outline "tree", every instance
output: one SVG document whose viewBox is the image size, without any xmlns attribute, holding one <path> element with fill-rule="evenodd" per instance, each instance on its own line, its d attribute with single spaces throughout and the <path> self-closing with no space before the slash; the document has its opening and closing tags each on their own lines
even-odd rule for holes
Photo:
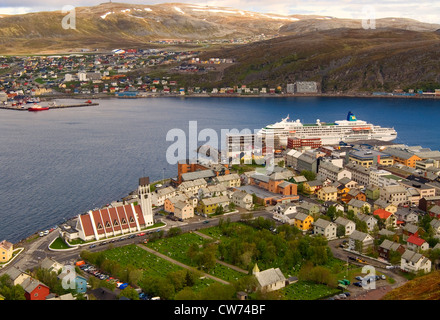
<svg viewBox="0 0 440 320">
<path fill-rule="evenodd" d="M 177 300 L 199 300 L 197 293 L 196 293 L 189 287 L 185 287 L 175 295 L 174 299 Z"/>
<path fill-rule="evenodd" d="M 307 181 L 312 181 L 316 179 L 316 173 L 315 173 L 311 171 L 305 170 L 303 170 L 299 173 L 307 179 Z"/>
<path fill-rule="evenodd" d="M 338 225 L 337 230 L 337 235 L 338 237 L 342 237 L 345 236 L 346 230 L 345 226 L 343 225 Z"/>
<path fill-rule="evenodd" d="M 326 215 L 333 221 L 335 219 L 336 215 L 336 211 L 337 211 L 335 206 L 329 206 L 329 208 L 327 210 Z"/>
<path fill-rule="evenodd" d="M 182 229 L 178 227 L 171 227 L 168 231 L 168 237 L 171 237 L 176 236 L 182 233 Z"/>
<path fill-rule="evenodd" d="M 134 288 L 130 287 L 127 287 L 121 291 L 119 295 L 119 297 L 125 297 L 130 299 L 131 300 L 141 300 L 139 299 L 139 295 L 138 293 Z"/>
</svg>

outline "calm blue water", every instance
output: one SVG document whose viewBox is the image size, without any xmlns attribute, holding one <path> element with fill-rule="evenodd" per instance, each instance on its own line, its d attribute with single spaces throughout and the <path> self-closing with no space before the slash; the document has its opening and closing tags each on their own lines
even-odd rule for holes
<svg viewBox="0 0 440 320">
<path fill-rule="evenodd" d="M 0 110 L 0 202 L 2 206 L 0 213 L 0 241 L 4 239 L 16 242 L 36 232 L 56 225 L 73 216 L 122 198 L 137 187 L 138 177 L 145 175 L 154 180 L 177 175 L 177 167 L 166 163 L 166 150 L 173 142 L 166 142 L 166 133 L 173 128 L 179 128 L 188 133 L 188 121 L 198 120 L 198 129 L 211 128 L 216 130 L 236 128 L 240 130 L 246 128 L 253 130 L 278 121 L 289 113 L 292 120 L 299 118 L 304 122 L 315 122 L 317 118 L 324 122 L 345 119 L 347 112 L 352 111 L 358 118 L 386 127 L 394 126 L 398 133 L 397 142 L 440 149 L 438 122 L 440 118 L 439 101 L 429 100 L 333 98 L 307 98 L 258 99 L 252 98 L 169 98 L 126 100 L 117 99 L 101 100 L 99 106 L 61 110 L 51 110 L 37 113 Z"/>
</svg>

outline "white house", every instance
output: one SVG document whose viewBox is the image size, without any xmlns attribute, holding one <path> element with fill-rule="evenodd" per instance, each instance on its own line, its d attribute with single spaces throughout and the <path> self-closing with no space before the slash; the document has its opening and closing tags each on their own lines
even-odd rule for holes
<svg viewBox="0 0 440 320">
<path fill-rule="evenodd" d="M 283 223 L 293 224 L 294 222 L 293 220 L 292 222 L 293 215 L 297 213 L 296 205 L 292 204 L 279 204 L 274 207 L 272 211 L 273 215 L 273 219 L 279 221 Z"/>
<path fill-rule="evenodd" d="M 313 223 L 313 233 L 317 235 L 321 235 L 330 240 L 336 239 L 337 235 L 337 225 L 334 223 L 324 219 L 319 219 Z"/>
<path fill-rule="evenodd" d="M 359 252 L 360 253 L 364 253 L 368 251 L 368 249 L 372 247 L 374 241 L 373 237 L 366 233 L 356 230 L 349 236 L 349 240 L 348 249 Z"/>
<path fill-rule="evenodd" d="M 410 250 L 406 250 L 403 254 L 401 258 L 401 269 L 404 271 L 409 272 L 416 273 L 422 270 L 426 273 L 429 273 L 431 270 L 431 261 L 427 258 L 421 254 Z"/>
<path fill-rule="evenodd" d="M 344 226 L 345 230 L 345 236 L 347 236 L 351 235 L 356 228 L 356 224 L 352 221 L 348 219 L 342 217 L 338 217 L 335 221 L 335 222 L 339 227 L 339 225 Z"/>
</svg>

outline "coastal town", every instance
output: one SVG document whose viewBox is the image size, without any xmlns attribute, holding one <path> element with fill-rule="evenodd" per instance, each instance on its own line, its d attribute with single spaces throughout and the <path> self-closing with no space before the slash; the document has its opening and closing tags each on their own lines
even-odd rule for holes
<svg viewBox="0 0 440 320">
<path fill-rule="evenodd" d="M 51 300 L 93 299 L 114 300 L 118 299 L 149 300 L 213 299 L 257 300 L 272 299 L 295 300 L 340 300 L 379 299 L 413 279 L 431 274 L 438 269 L 440 253 L 440 151 L 379 140 L 361 140 L 324 145 L 320 139 L 301 139 L 292 135 L 287 140 L 286 146 L 276 145 L 273 151 L 275 166 L 271 169 L 251 152 L 241 153 L 235 163 L 212 162 L 206 156 L 178 161 L 176 176 L 152 182 L 148 176 L 139 178 L 138 188 L 122 199 L 78 215 L 52 229 L 39 232 L 16 245 L 5 240 L 0 243 L 0 296 L 4 299 Z M 238 156 L 223 149 L 229 158 Z M 76 283 L 66 289 L 59 284 Z M 374 268 L 373 273 L 364 271 L 365 267 Z"/>
<path fill-rule="evenodd" d="M 208 83 L 203 86 L 189 85 L 185 77 L 220 72 L 226 68 L 235 64 L 234 58 L 205 57 L 201 59 L 202 51 L 178 51 L 162 49 L 116 49 L 106 52 L 94 52 L 84 48 L 84 52 L 59 55 L 0 56 L 0 102 L 3 108 L 21 110 L 32 104 L 53 100 L 59 98 L 69 98 L 90 99 L 110 97 L 127 98 L 139 98 L 169 96 L 235 96 L 239 97 L 262 96 L 270 97 L 296 95 L 328 95 L 320 90 L 320 82 L 300 80 L 271 86 L 255 86 L 238 83 L 232 83 L 222 87 L 216 87 Z M 440 89 L 426 90 L 415 88 L 406 90 L 396 88 L 389 92 L 358 93 L 359 96 L 410 98 L 439 98 Z"/>
</svg>

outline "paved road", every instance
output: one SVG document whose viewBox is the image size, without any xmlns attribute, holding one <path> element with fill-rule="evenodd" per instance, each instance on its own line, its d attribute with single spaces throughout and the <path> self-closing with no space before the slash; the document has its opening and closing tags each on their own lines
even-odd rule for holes
<svg viewBox="0 0 440 320">
<path fill-rule="evenodd" d="M 371 265 L 379 272 L 386 275 L 389 278 L 393 278 L 395 281 L 392 285 L 387 281 L 382 280 L 376 281 L 376 289 L 367 290 L 361 287 L 357 287 L 353 285 L 350 285 L 349 290 L 352 294 L 350 298 L 352 300 L 375 300 L 379 299 L 389 291 L 401 286 L 407 282 L 407 279 L 392 271 L 385 268 L 388 264 L 362 256 L 361 258 L 367 262 L 367 265 Z M 356 254 L 346 251 L 339 247 L 344 239 L 339 239 L 330 241 L 328 243 L 334 257 L 344 261 L 348 261 L 352 264 L 360 266 L 365 266 L 365 264 L 359 263 L 348 259 L 348 255 L 355 258 Z"/>
</svg>

